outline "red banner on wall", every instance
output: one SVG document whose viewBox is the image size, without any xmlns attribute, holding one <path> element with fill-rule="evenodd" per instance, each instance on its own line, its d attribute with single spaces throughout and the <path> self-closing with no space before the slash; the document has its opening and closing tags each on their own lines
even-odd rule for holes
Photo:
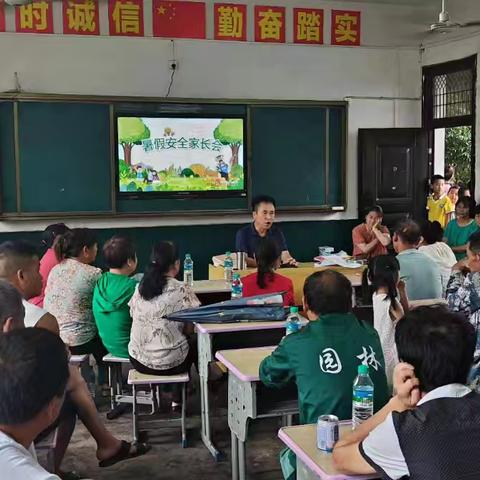
<svg viewBox="0 0 480 480">
<path fill-rule="evenodd" d="M 144 25 L 143 0 L 109 0 L 108 6 L 109 24 L 109 31 L 111 36 L 144 36 Z"/>
<path fill-rule="evenodd" d="M 63 0 L 63 34 L 88 35 L 99 35 L 99 9 L 98 0 Z"/>
<path fill-rule="evenodd" d="M 4 2 L 2 1 L 0 1 L 0 32 L 5 32 L 5 17 Z"/>
<path fill-rule="evenodd" d="M 214 38 L 217 40 L 227 40 L 246 41 L 247 6 L 239 4 L 215 3 L 214 6 Z"/>
<path fill-rule="evenodd" d="M 183 38 L 206 39 L 206 25 L 205 2 L 153 0 L 153 35 L 158 37 L 177 38 Z"/>
<path fill-rule="evenodd" d="M 361 11 L 356 11 L 332 10 L 331 23 L 331 45 L 360 46 L 361 34 Z"/>
<path fill-rule="evenodd" d="M 49 34 L 53 33 L 53 8 L 51 0 L 40 0 L 27 5 L 23 5 L 15 8 L 15 18 L 16 32 L 23 33 L 44 33 Z"/>
<path fill-rule="evenodd" d="M 293 8 L 294 34 L 294 43 L 309 44 L 323 44 L 324 12 L 322 9 L 299 8 Z"/>
<path fill-rule="evenodd" d="M 255 42 L 262 42 L 285 43 L 285 7 L 265 6 L 255 6 Z"/>
</svg>

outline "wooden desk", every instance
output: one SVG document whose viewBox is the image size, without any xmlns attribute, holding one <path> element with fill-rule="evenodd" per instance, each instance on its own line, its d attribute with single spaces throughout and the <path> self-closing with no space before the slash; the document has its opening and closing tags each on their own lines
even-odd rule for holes
<svg viewBox="0 0 480 480">
<path fill-rule="evenodd" d="M 424 306 L 443 305 L 447 305 L 447 301 L 446 300 L 442 298 L 437 298 L 439 299 L 433 299 L 415 300 L 409 301 L 410 308 L 412 309 Z"/>
<path fill-rule="evenodd" d="M 198 366 L 200 382 L 201 408 L 201 438 L 207 448 L 215 459 L 219 460 L 222 456 L 220 451 L 216 447 L 213 442 L 211 429 L 209 391 L 208 387 L 209 369 L 209 365 L 214 359 L 214 351 L 213 344 L 215 335 L 230 334 L 230 338 L 233 348 L 241 346 L 240 344 L 235 344 L 239 333 L 247 332 L 253 332 L 250 345 L 255 344 L 259 344 L 265 345 L 260 337 L 265 336 L 266 343 L 271 337 L 270 333 L 274 333 L 278 342 L 284 334 L 285 325 L 285 321 L 269 321 L 267 322 L 252 322 L 221 324 L 196 324 L 198 351 Z M 304 325 L 306 320 L 301 320 Z"/>
<path fill-rule="evenodd" d="M 231 448 L 232 480 L 244 480 L 246 476 L 245 447 L 249 420 L 253 419 L 280 416 L 288 419 L 286 423 L 291 423 L 292 415 L 298 413 L 298 398 L 291 402 L 276 405 L 269 409 L 261 409 L 257 401 L 257 385 L 259 381 L 259 367 L 262 360 L 272 353 L 275 347 L 271 347 L 250 348 L 234 350 L 225 350 L 216 353 L 216 358 L 222 362 L 229 370 L 228 385 L 228 421 L 231 432 Z"/>
<path fill-rule="evenodd" d="M 217 280 L 196 280 L 193 284 L 193 290 L 199 299 L 202 305 L 208 305 L 231 299 L 231 287 L 222 279 Z"/>
<path fill-rule="evenodd" d="M 333 464 L 332 454 L 322 451 L 317 448 L 316 437 L 316 424 L 308 424 L 298 426 L 284 427 L 279 430 L 278 437 L 296 454 L 297 460 L 297 480 L 311 480 L 315 479 L 328 480 L 354 480 L 379 478 L 378 474 L 368 475 L 360 475 L 350 476 L 339 472 Z M 351 429 L 351 421 L 341 422 L 339 434 L 340 438 L 347 434 Z"/>
<path fill-rule="evenodd" d="M 231 288 L 229 284 L 225 282 L 222 276 L 222 279 L 202 280 L 197 280 L 193 282 L 193 289 L 194 293 L 198 294 L 219 293 L 231 293 Z"/>
<path fill-rule="evenodd" d="M 357 287 L 361 286 L 362 278 L 362 274 L 365 267 L 352 269 L 340 267 L 314 267 L 313 262 L 309 263 L 300 263 L 297 268 L 281 268 L 276 272 L 291 279 L 294 287 L 294 296 L 296 305 L 302 305 L 303 288 L 305 280 L 312 273 L 327 269 L 333 269 L 345 275 L 350 281 L 353 287 Z M 215 267 L 210 264 L 209 267 L 209 279 L 224 279 L 223 267 Z M 256 268 L 250 268 L 238 271 L 242 277 L 255 272 Z"/>
</svg>

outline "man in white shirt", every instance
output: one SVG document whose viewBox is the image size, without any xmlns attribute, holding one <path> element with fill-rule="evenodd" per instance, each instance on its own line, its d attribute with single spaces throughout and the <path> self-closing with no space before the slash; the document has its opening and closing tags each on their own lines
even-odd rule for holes
<svg viewBox="0 0 480 480">
<path fill-rule="evenodd" d="M 58 336 L 44 329 L 17 329 L 0 335 L 0 477 L 10 480 L 59 480 L 58 476 L 46 472 L 38 463 L 33 445 L 34 439 L 55 421 L 59 414 L 63 404 L 69 374 L 67 352 L 63 343 Z"/>
<path fill-rule="evenodd" d="M 397 393 L 384 408 L 364 423 L 359 428 L 337 443 L 334 449 L 334 460 L 336 467 L 349 474 L 372 474 L 376 472 L 384 479 L 420 478 L 424 480 L 450 480 L 456 478 L 480 478 L 480 459 L 478 452 L 480 437 L 480 395 L 465 386 L 472 361 L 476 340 L 475 329 L 463 316 L 450 312 L 443 306 L 417 308 L 406 315 L 397 325 L 395 338 L 399 356 L 404 362 L 397 365 L 394 376 L 394 388 Z"/>
<path fill-rule="evenodd" d="M 56 318 L 41 308 L 31 304 L 25 301 L 40 294 L 42 284 L 39 269 L 39 258 L 33 245 L 23 241 L 11 241 L 0 244 L 0 281 L 5 280 L 14 286 L 23 297 L 24 317 L 8 326 L 0 316 L 0 332 L 8 332 L 12 328 L 37 327 L 46 329 L 57 335 L 59 334 L 58 324 Z M 79 417 L 98 445 L 96 454 L 100 467 L 107 467 L 119 462 L 145 453 L 151 448 L 147 445 L 142 443 L 132 444 L 117 438 L 108 430 L 99 416 L 94 402 L 86 384 L 78 368 L 70 365 L 70 375 L 67 386 L 67 397 L 71 406 L 77 411 Z M 55 467 L 58 472 L 73 430 L 68 431 L 68 426 L 64 424 L 64 436 L 55 453 Z M 2 291 L 0 287 L 0 305 L 2 302 Z"/>
</svg>

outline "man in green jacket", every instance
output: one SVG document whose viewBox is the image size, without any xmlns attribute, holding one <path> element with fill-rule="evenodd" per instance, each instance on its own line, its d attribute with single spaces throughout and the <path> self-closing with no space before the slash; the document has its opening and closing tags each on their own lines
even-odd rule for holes
<svg viewBox="0 0 480 480">
<path fill-rule="evenodd" d="M 99 334 L 104 345 L 108 352 L 116 357 L 129 358 L 128 351 L 132 321 L 130 314 L 129 302 L 136 288 L 137 281 L 130 277 L 137 267 L 137 256 L 133 245 L 127 238 L 116 236 L 107 241 L 103 248 L 103 255 L 109 270 L 100 277 L 95 287 L 93 297 L 93 311 Z"/>
<path fill-rule="evenodd" d="M 304 310 L 309 321 L 308 325 L 299 332 L 289 335 L 283 339 L 275 351 L 260 364 L 260 380 L 267 386 L 273 388 L 281 388 L 294 381 L 298 390 L 300 417 L 300 423 L 316 423 L 319 416 L 325 414 L 334 414 L 341 420 L 350 419 L 352 414 L 352 386 L 360 364 L 368 365 L 370 376 L 374 384 L 374 407 L 376 411 L 384 406 L 389 398 L 383 353 L 378 335 L 374 328 L 357 319 L 352 312 L 352 286 L 346 277 L 331 269 L 312 274 L 306 280 L 304 286 Z M 281 461 L 284 477 L 289 480 L 295 478 L 295 455 L 288 449 L 281 454 Z"/>
</svg>

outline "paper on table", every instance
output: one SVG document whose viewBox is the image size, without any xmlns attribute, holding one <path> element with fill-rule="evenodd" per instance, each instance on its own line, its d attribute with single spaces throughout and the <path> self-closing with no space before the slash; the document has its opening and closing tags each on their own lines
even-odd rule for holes
<svg viewBox="0 0 480 480">
<path fill-rule="evenodd" d="M 213 266 L 215 267 L 219 267 L 224 265 L 225 255 L 218 255 L 212 257 Z"/>
<path fill-rule="evenodd" d="M 350 269 L 361 268 L 362 264 L 350 259 L 346 256 L 341 256 L 338 254 L 334 254 L 336 255 L 331 255 L 323 257 L 317 257 L 313 260 L 315 260 L 315 267 L 339 266 L 346 268 L 352 268 Z M 344 253 L 343 251 L 338 253 Z"/>
<path fill-rule="evenodd" d="M 321 263 L 329 259 L 333 256 L 340 257 L 345 259 L 349 259 L 351 257 L 343 250 L 336 253 L 327 253 L 314 257 L 314 261 L 318 263 Z"/>
<path fill-rule="evenodd" d="M 214 267 L 223 267 L 226 256 L 227 255 L 223 254 L 221 255 L 217 255 L 212 257 L 212 262 Z M 236 269 L 238 268 L 237 257 L 237 256 L 236 252 L 231 252 L 231 257 L 233 261 L 233 268 Z"/>
</svg>

